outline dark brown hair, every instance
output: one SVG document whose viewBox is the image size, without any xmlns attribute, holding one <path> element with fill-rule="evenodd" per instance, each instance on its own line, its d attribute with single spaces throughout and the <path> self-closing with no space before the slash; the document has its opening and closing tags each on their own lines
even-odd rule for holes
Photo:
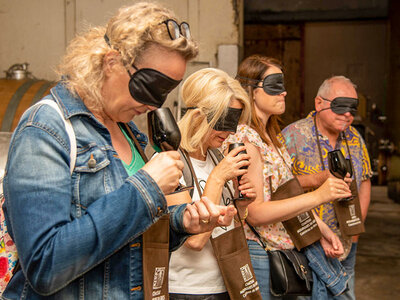
<svg viewBox="0 0 400 300">
<path fill-rule="evenodd" d="M 252 55 L 243 60 L 239 66 L 237 79 L 248 92 L 251 104 L 252 113 L 251 122 L 251 126 L 260 136 L 263 141 L 269 145 L 272 142 L 274 146 L 280 148 L 281 144 L 276 136 L 281 132 L 279 125 L 279 116 L 273 115 L 269 117 L 266 126 L 266 131 L 270 139 L 263 133 L 263 126 L 261 121 L 255 113 L 255 105 L 253 96 L 254 86 L 259 81 L 263 79 L 263 75 L 272 66 L 282 69 L 281 63 L 276 59 L 260 55 Z"/>
</svg>

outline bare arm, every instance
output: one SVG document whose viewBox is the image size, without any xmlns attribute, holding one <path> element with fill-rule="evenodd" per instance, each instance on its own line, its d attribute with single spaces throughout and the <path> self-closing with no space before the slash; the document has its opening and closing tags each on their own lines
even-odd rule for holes
<svg viewBox="0 0 400 300">
<path fill-rule="evenodd" d="M 368 180 L 362 181 L 359 191 L 359 197 L 361 209 L 362 217 L 363 221 L 365 221 L 370 203 L 371 187 L 371 182 L 369 178 Z"/>
<path fill-rule="evenodd" d="M 264 184 L 268 184 L 263 180 L 263 162 L 258 148 L 252 144 L 246 142 L 247 151 L 250 156 L 250 165 L 248 171 L 248 177 L 255 185 L 257 197 L 253 203 L 249 205 L 249 214 L 248 219 L 249 223 L 256 226 L 270 224 L 280 221 L 287 220 L 313 208 L 319 205 L 333 200 L 339 198 L 347 197 L 351 195 L 350 191 L 346 183 L 342 180 L 334 178 L 330 178 L 318 189 L 312 192 L 287 199 L 276 201 L 264 201 Z"/>
<path fill-rule="evenodd" d="M 330 229 L 328 225 L 323 222 L 315 213 L 313 210 L 313 213 L 314 217 L 317 222 L 318 226 L 320 229 L 322 236 L 320 240 L 321 245 L 327 257 L 336 258 L 340 257 L 344 252 L 343 246 L 338 236 Z"/>
<path fill-rule="evenodd" d="M 247 171 L 239 168 L 250 163 L 248 161 L 249 157 L 247 155 L 243 155 L 240 157 L 236 157 L 234 156 L 244 148 L 237 148 L 229 154 L 215 167 L 211 173 L 208 178 L 203 192 L 203 196 L 209 199 L 213 203 L 218 205 L 220 201 L 225 182 L 245 173 Z M 210 237 L 213 231 L 209 231 L 204 233 L 195 235 L 188 238 L 184 245 L 192 250 L 201 251 L 206 244 Z"/>
<path fill-rule="evenodd" d="M 365 221 L 370 203 L 371 187 L 371 182 L 369 178 L 361 183 L 358 193 L 359 193 L 360 207 L 361 208 L 362 220 Z M 352 242 L 357 242 L 359 236 L 353 236 Z"/>
<path fill-rule="evenodd" d="M 326 179 L 330 177 L 330 173 L 328 170 L 324 170 L 324 171 L 314 174 L 300 175 L 296 175 L 296 176 L 304 190 L 313 189 L 313 188 L 317 188 L 323 184 L 326 180 Z"/>
</svg>

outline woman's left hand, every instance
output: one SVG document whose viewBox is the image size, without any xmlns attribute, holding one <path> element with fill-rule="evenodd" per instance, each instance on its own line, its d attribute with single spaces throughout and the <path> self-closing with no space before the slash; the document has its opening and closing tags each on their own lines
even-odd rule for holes
<svg viewBox="0 0 400 300">
<path fill-rule="evenodd" d="M 236 213 L 236 209 L 232 205 L 226 206 L 215 205 L 212 201 L 208 200 L 206 197 L 202 197 L 201 200 L 195 202 L 187 205 L 186 209 L 183 216 L 183 224 L 185 228 L 188 233 L 196 234 L 206 232 L 213 230 L 216 226 L 229 226 L 232 222 L 232 220 Z"/>
<path fill-rule="evenodd" d="M 256 189 L 254 185 L 248 178 L 245 174 L 241 179 L 239 183 L 239 185 L 237 189 L 244 197 L 244 199 L 238 200 L 236 202 L 236 206 L 240 211 L 242 216 L 242 210 L 245 210 L 249 204 L 250 205 L 256 198 Z M 239 196 L 237 191 L 235 197 Z"/>
<path fill-rule="evenodd" d="M 323 235 L 321 239 L 320 238 L 321 245 L 324 250 L 326 256 L 332 258 L 337 258 L 341 256 L 344 252 L 343 246 L 339 238 L 331 229 L 327 228 L 323 229 L 325 230 L 321 230 L 322 235 Z"/>
</svg>

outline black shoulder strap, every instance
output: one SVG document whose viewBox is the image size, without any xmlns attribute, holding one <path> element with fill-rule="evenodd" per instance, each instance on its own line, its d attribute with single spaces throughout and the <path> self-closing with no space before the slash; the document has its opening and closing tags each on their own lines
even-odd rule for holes
<svg viewBox="0 0 400 300">
<path fill-rule="evenodd" d="M 178 150 L 181 156 L 181 160 L 184 164 L 184 166 L 183 171 L 182 169 L 184 179 L 187 186 L 193 186 L 194 182 L 193 173 L 192 175 L 191 169 L 189 163 L 189 158 L 180 147 Z M 190 189 L 189 192 L 191 198 L 193 197 L 194 189 Z"/>
</svg>

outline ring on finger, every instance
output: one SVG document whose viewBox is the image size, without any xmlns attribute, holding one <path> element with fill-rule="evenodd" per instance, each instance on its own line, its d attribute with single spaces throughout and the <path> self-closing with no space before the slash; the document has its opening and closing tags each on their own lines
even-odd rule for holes
<svg viewBox="0 0 400 300">
<path fill-rule="evenodd" d="M 211 221 L 208 219 L 208 220 L 201 219 L 201 222 L 205 224 L 207 224 Z"/>
</svg>

